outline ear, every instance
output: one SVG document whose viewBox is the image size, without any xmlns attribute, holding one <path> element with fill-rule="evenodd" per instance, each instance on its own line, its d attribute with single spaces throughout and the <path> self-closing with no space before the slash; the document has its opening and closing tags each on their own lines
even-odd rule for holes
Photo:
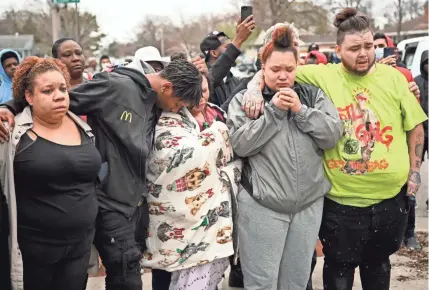
<svg viewBox="0 0 429 290">
<path fill-rule="evenodd" d="M 31 91 L 26 90 L 25 92 L 25 96 L 26 100 L 31 107 L 33 104 L 33 97 L 31 93 L 29 92 Z"/>
<path fill-rule="evenodd" d="M 185 203 L 187 204 L 192 203 L 193 199 L 192 197 L 189 197 L 185 199 Z"/>
<path fill-rule="evenodd" d="M 216 50 L 211 50 L 210 52 L 210 56 L 214 58 L 218 58 L 219 56 Z"/>
<path fill-rule="evenodd" d="M 191 210 L 191 214 L 195 216 L 197 214 L 198 210 L 199 209 L 194 208 Z"/>
<path fill-rule="evenodd" d="M 341 50 L 339 45 L 336 45 L 335 50 L 336 54 L 341 61 Z"/>
<path fill-rule="evenodd" d="M 167 81 L 163 83 L 161 87 L 161 92 L 166 95 L 172 96 L 173 94 L 173 86 L 171 82 Z"/>
</svg>

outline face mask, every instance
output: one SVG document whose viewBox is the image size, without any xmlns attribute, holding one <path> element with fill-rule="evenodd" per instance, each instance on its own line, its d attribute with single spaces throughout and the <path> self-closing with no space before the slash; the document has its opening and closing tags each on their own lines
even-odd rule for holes
<svg viewBox="0 0 429 290">
<path fill-rule="evenodd" d="M 103 63 L 101 66 L 103 70 L 107 68 L 110 64 L 108 63 Z"/>
<path fill-rule="evenodd" d="M 376 60 L 379 60 L 383 58 L 384 54 L 384 48 L 379 48 L 375 49 L 375 54 Z"/>
</svg>

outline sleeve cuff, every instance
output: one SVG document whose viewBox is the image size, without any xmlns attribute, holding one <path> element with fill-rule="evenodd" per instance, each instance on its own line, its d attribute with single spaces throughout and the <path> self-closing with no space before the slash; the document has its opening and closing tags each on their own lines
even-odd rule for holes
<svg viewBox="0 0 429 290">
<path fill-rule="evenodd" d="M 277 108 L 272 102 L 271 100 L 267 106 L 271 111 L 272 109 L 273 114 L 279 119 L 283 119 L 286 115 L 287 111 L 284 111 Z"/>
<path fill-rule="evenodd" d="M 303 103 L 299 112 L 295 114 L 294 119 L 298 120 L 296 121 L 301 121 L 305 120 L 307 116 L 307 113 L 308 107 L 304 104 Z"/>
<path fill-rule="evenodd" d="M 235 61 L 237 57 L 241 54 L 241 50 L 238 49 L 235 45 L 231 43 L 231 44 L 228 45 L 226 50 L 225 52 L 231 59 Z"/>
<path fill-rule="evenodd" d="M 12 114 L 16 116 L 16 113 L 13 107 L 12 107 L 6 103 L 4 103 L 0 105 L 0 108 L 5 108 L 9 110 Z"/>
</svg>

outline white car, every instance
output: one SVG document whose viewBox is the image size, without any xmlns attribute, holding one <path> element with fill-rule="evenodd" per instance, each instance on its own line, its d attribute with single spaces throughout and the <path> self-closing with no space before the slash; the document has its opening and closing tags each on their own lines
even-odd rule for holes
<svg viewBox="0 0 429 290">
<path fill-rule="evenodd" d="M 402 53 L 402 60 L 408 69 L 411 70 L 413 77 L 416 77 L 421 74 L 420 67 L 422 52 L 429 49 L 429 36 L 424 36 L 426 37 L 421 37 L 409 39 L 400 42 L 397 46 L 398 50 Z"/>
</svg>

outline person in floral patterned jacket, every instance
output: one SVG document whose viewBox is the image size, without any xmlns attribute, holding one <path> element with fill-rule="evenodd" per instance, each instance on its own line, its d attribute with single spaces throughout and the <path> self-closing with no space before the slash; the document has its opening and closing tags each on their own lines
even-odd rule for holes
<svg viewBox="0 0 429 290">
<path fill-rule="evenodd" d="M 229 264 L 228 257 L 234 254 L 233 237 L 232 233 L 234 228 L 232 215 L 241 174 L 241 160 L 233 161 L 233 153 L 229 141 L 228 129 L 224 123 L 226 116 L 222 110 L 216 106 L 207 103 L 209 93 L 207 77 L 203 77 L 203 96 L 198 106 L 188 109 L 184 108 L 177 113 L 163 112 L 156 127 L 154 148 L 150 156 L 148 177 L 150 186 L 148 200 L 150 217 L 149 232 L 147 242 L 147 249 L 142 262 L 144 266 L 153 269 L 153 289 L 159 290 L 194 289 L 215 290 Z"/>
</svg>

